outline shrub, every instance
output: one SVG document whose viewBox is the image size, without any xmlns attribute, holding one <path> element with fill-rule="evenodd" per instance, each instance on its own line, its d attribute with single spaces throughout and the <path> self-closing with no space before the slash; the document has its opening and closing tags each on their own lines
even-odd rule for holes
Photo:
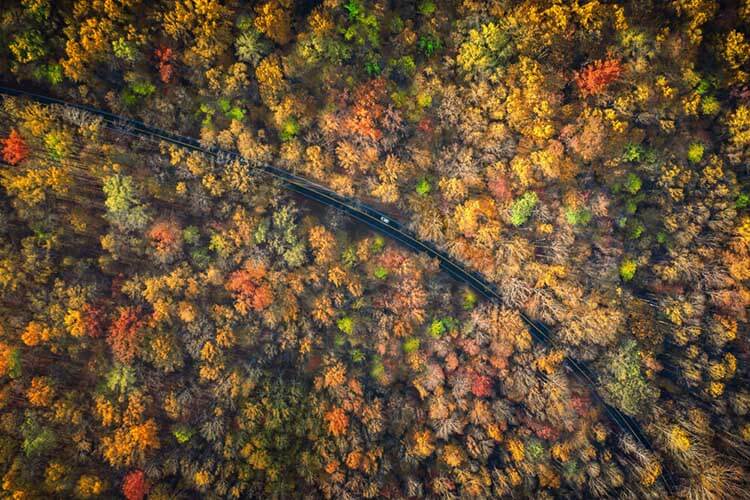
<svg viewBox="0 0 750 500">
<path fill-rule="evenodd" d="M 511 208 L 511 223 L 515 226 L 520 226 L 527 222 L 538 202 L 538 197 L 536 193 L 532 191 L 528 191 L 515 201 Z"/>
<path fill-rule="evenodd" d="M 687 158 L 691 163 L 696 164 L 700 162 L 703 158 L 704 154 L 704 145 L 698 142 L 694 142 L 689 145 L 687 154 Z"/>
<path fill-rule="evenodd" d="M 429 34 L 421 35 L 418 41 L 417 46 L 420 51 L 428 58 L 432 56 L 436 52 L 442 49 L 442 43 L 440 39 L 436 36 Z"/>
<path fill-rule="evenodd" d="M 639 144 L 633 144 L 631 143 L 626 145 L 625 150 L 623 156 L 623 160 L 629 162 L 639 162 L 643 159 L 645 152 L 644 148 Z"/>
<path fill-rule="evenodd" d="M 420 3 L 418 7 L 418 11 L 421 15 L 428 16 L 433 15 L 436 10 L 436 4 L 431 0 L 425 0 Z"/>
<path fill-rule="evenodd" d="M 295 137 L 299 133 L 300 129 L 299 123 L 297 121 L 294 117 L 291 117 L 286 119 L 282 125 L 280 135 L 281 141 L 288 141 Z"/>
<path fill-rule="evenodd" d="M 634 276 L 637 269 L 637 264 L 634 260 L 628 259 L 624 259 L 621 263 L 619 270 L 620 275 L 625 282 L 632 280 Z"/>
<path fill-rule="evenodd" d="M 471 290 L 466 290 L 466 292 L 464 293 L 462 305 L 465 310 L 470 310 L 474 308 L 477 302 L 478 298 L 476 294 Z"/>
<path fill-rule="evenodd" d="M 185 426 L 180 425 L 175 427 L 172 431 L 172 433 L 178 442 L 178 443 L 183 444 L 189 441 L 193 435 L 194 431 Z"/>
<path fill-rule="evenodd" d="M 374 272 L 374 276 L 378 279 L 383 280 L 388 276 L 388 270 L 386 269 L 382 266 L 378 266 L 375 270 Z"/>
<path fill-rule="evenodd" d="M 624 185 L 624 189 L 631 194 L 635 194 L 641 189 L 642 185 L 642 181 L 639 176 L 633 173 L 629 173 L 625 181 Z"/>
<path fill-rule="evenodd" d="M 435 338 L 439 338 L 446 332 L 446 327 L 445 323 L 441 320 L 436 319 L 432 321 L 428 330 L 429 335 Z"/>
<path fill-rule="evenodd" d="M 340 331 L 348 335 L 352 335 L 354 328 L 354 320 L 348 316 L 344 316 L 337 321 L 337 326 Z"/>
<path fill-rule="evenodd" d="M 431 186 L 429 182 L 426 178 L 423 178 L 417 183 L 416 188 L 416 192 L 421 196 L 426 196 L 430 193 L 431 189 Z"/>
<path fill-rule="evenodd" d="M 566 208 L 565 212 L 565 216 L 568 223 L 572 225 L 584 225 L 588 224 L 591 220 L 592 216 L 591 212 L 585 208 L 577 208 L 579 209 Z"/>
<path fill-rule="evenodd" d="M 404 341 L 402 345 L 402 349 L 405 354 L 409 354 L 416 351 L 420 348 L 421 342 L 417 337 L 412 337 Z"/>
</svg>

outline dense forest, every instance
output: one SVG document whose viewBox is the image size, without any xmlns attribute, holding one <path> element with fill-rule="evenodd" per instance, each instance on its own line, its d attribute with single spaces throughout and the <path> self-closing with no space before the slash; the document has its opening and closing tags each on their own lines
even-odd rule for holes
<svg viewBox="0 0 750 500">
<path fill-rule="evenodd" d="M 0 0 L 0 84 L 95 107 L 200 141 L 206 152 L 144 135 L 71 106 L 42 104 L 26 97 L 0 96 L 0 488 L 3 498 L 150 498 L 682 498 L 699 500 L 750 498 L 750 0 L 303 0 L 60 0 Z M 378 209 L 492 284 L 503 300 L 493 302 L 440 270 L 437 260 L 408 249 L 336 211 L 298 196 L 257 167 L 268 163 Z M 543 326 L 549 341 L 537 343 L 525 318 Z M 582 364 L 591 377 L 572 372 L 567 360 Z M 239 152 L 239 160 L 207 151 Z"/>
</svg>

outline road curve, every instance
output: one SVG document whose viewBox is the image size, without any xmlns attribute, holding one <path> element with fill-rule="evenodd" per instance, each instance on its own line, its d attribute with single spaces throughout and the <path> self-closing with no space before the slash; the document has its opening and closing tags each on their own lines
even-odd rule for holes
<svg viewBox="0 0 750 500">
<path fill-rule="evenodd" d="M 327 188 L 286 170 L 269 165 L 254 165 L 235 151 L 229 151 L 214 147 L 205 147 L 197 139 L 179 135 L 148 125 L 141 121 L 113 114 L 101 109 L 19 89 L 0 85 L 0 95 L 27 98 L 44 104 L 57 105 L 79 110 L 100 118 L 110 126 L 126 134 L 157 139 L 220 159 L 239 162 L 252 170 L 258 170 L 281 181 L 285 188 L 315 202 L 335 208 L 382 234 L 392 238 L 411 250 L 425 254 L 439 261 L 441 269 L 456 279 L 465 283 L 485 298 L 501 304 L 503 299 L 492 284 L 479 274 L 469 270 L 430 243 L 419 239 L 401 224 L 374 208 L 353 199 L 342 196 Z M 593 372 L 586 366 L 567 356 L 563 362 L 566 369 L 591 389 L 596 399 L 605 409 L 610 418 L 623 431 L 629 434 L 640 444 L 650 450 L 654 450 L 637 421 L 606 402 L 598 393 Z M 519 310 L 520 315 L 535 341 L 547 345 L 555 345 L 547 327 Z M 661 477 L 668 492 L 674 494 L 676 489 L 671 475 L 665 466 Z"/>
</svg>

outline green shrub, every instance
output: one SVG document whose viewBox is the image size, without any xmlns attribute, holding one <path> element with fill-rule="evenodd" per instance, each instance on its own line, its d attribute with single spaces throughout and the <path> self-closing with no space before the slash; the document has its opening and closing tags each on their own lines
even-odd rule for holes
<svg viewBox="0 0 750 500">
<path fill-rule="evenodd" d="M 476 305 L 478 298 L 476 294 L 471 290 L 469 289 L 464 293 L 462 305 L 465 310 L 469 310 L 473 309 Z"/>
<path fill-rule="evenodd" d="M 536 193 L 532 191 L 528 191 L 513 203 L 511 210 L 511 223 L 515 226 L 520 226 L 527 222 L 538 202 L 538 197 Z"/>
<path fill-rule="evenodd" d="M 391 76 L 396 79 L 410 79 L 414 74 L 416 70 L 416 65 L 413 58 L 408 55 L 390 60 L 389 67 L 391 70 Z"/>
<path fill-rule="evenodd" d="M 701 110 L 702 114 L 709 116 L 715 115 L 719 112 L 721 108 L 721 104 L 715 96 L 708 96 L 701 99 Z"/>
<path fill-rule="evenodd" d="M 178 443 L 183 444 L 189 441 L 193 435 L 194 431 L 187 427 L 188 426 L 178 425 L 173 428 L 172 433 L 178 442 Z"/>
<path fill-rule="evenodd" d="M 373 360 L 370 371 L 370 375 L 377 380 L 382 380 L 385 375 L 385 368 L 380 357 L 376 357 Z"/>
<path fill-rule="evenodd" d="M 243 121 L 245 116 L 245 111 L 237 106 L 233 106 L 230 110 L 226 112 L 226 116 L 230 119 L 237 121 Z"/>
<path fill-rule="evenodd" d="M 634 260 L 628 259 L 624 259 L 621 263 L 619 270 L 620 275 L 622 279 L 626 282 L 632 280 L 636 272 L 637 268 L 637 264 Z"/>
<path fill-rule="evenodd" d="M 299 133 L 300 129 L 299 123 L 297 121 L 294 117 L 290 117 L 283 122 L 280 134 L 281 141 L 288 141 L 295 137 Z"/>
<path fill-rule="evenodd" d="M 404 341 L 402 345 L 402 349 L 405 354 L 412 353 L 416 351 L 420 348 L 421 343 L 420 338 L 412 337 Z"/>
<path fill-rule="evenodd" d="M 436 3 L 431 0 L 424 0 L 419 4 L 418 8 L 418 12 L 422 15 L 429 16 L 435 13 L 436 9 Z"/>
<path fill-rule="evenodd" d="M 349 316 L 344 316 L 337 321 L 337 326 L 340 331 L 348 335 L 352 334 L 354 330 L 354 320 Z"/>
<path fill-rule="evenodd" d="M 382 236 L 378 235 L 374 238 L 374 239 L 371 246 L 371 251 L 374 253 L 379 253 L 385 246 L 385 240 Z"/>
<path fill-rule="evenodd" d="M 198 242 L 200 238 L 200 233 L 199 229 L 195 226 L 188 226 L 183 230 L 182 234 L 184 242 L 189 245 L 192 245 Z"/>
<path fill-rule="evenodd" d="M 355 363 L 360 363 L 365 360 L 365 354 L 359 349 L 354 348 L 351 352 L 350 354 L 351 360 Z"/>
<path fill-rule="evenodd" d="M 629 193 L 634 195 L 639 192 L 642 186 L 642 181 L 639 176 L 633 173 L 629 173 L 626 178 L 624 185 L 624 189 Z"/>
<path fill-rule="evenodd" d="M 698 142 L 694 142 L 689 145 L 687 154 L 687 158 L 691 163 L 696 164 L 700 162 L 703 158 L 704 154 L 704 145 Z"/>
<path fill-rule="evenodd" d="M 387 269 L 381 266 L 379 266 L 374 270 L 374 275 L 377 279 L 384 280 L 388 275 L 389 274 Z"/>
<path fill-rule="evenodd" d="M 637 220 L 632 220 L 630 225 L 630 229 L 629 236 L 632 239 L 636 239 L 640 238 L 645 230 L 645 226 L 641 222 Z"/>
<path fill-rule="evenodd" d="M 430 34 L 426 34 L 420 36 L 418 40 L 417 46 L 420 52 L 422 52 L 425 56 L 429 58 L 436 52 L 442 49 L 442 43 L 440 39 L 436 36 Z"/>
<path fill-rule="evenodd" d="M 415 191 L 421 196 L 426 196 L 430 193 L 431 189 L 431 186 L 429 182 L 426 178 L 423 178 L 417 183 Z"/>
<path fill-rule="evenodd" d="M 644 148 L 639 144 L 633 144 L 631 143 L 626 145 L 625 150 L 623 156 L 623 160 L 627 162 L 639 162 L 643 159 L 645 152 Z"/>
<path fill-rule="evenodd" d="M 572 225 L 584 225 L 588 224 L 591 220 L 592 216 L 591 211 L 585 208 L 574 209 L 570 208 L 565 208 L 565 216 L 568 223 Z"/>
<path fill-rule="evenodd" d="M 122 60 L 130 62 L 135 61 L 136 57 L 137 51 L 135 44 L 126 40 L 122 37 L 112 41 L 112 47 L 114 55 L 118 58 Z"/>
<path fill-rule="evenodd" d="M 439 338 L 446 332 L 446 327 L 445 323 L 441 320 L 436 319 L 431 322 L 428 332 L 431 337 L 435 338 Z"/>
</svg>

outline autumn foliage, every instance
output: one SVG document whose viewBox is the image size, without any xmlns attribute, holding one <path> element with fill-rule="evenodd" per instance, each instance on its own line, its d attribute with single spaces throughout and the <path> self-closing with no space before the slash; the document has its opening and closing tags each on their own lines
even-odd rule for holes
<svg viewBox="0 0 750 500">
<path fill-rule="evenodd" d="M 556 1 L 210 0 L 4 1 L 0 26 L 2 83 L 132 118 L 167 133 L 152 133 L 73 106 L 52 105 L 24 96 L 0 96 L 0 454 L 2 498 L 687 498 L 746 498 L 750 480 L 750 375 L 748 325 L 750 307 L 750 2 L 706 0 L 636 1 Z M 426 247 L 403 238 L 411 233 Z"/>
<path fill-rule="evenodd" d="M 328 431 L 334 436 L 342 436 L 346 431 L 349 424 L 349 418 L 344 410 L 338 407 L 332 409 L 326 413 L 324 417 L 328 425 Z"/>
<path fill-rule="evenodd" d="M 172 220 L 164 220 L 156 223 L 152 226 L 148 233 L 154 247 L 157 255 L 161 258 L 166 258 L 174 255 L 182 247 L 182 231 L 178 224 Z"/>
<path fill-rule="evenodd" d="M 84 307 L 83 312 L 83 319 L 86 333 L 89 337 L 98 338 L 102 336 L 104 332 L 104 325 L 107 318 L 102 306 L 87 303 Z"/>
<path fill-rule="evenodd" d="M 11 165 L 16 165 L 23 161 L 28 156 L 29 150 L 24 140 L 17 130 L 13 129 L 9 134 L 8 138 L 3 140 L 3 144 L 2 157 L 5 162 Z"/>
<path fill-rule="evenodd" d="M 596 60 L 595 61 L 576 73 L 574 78 L 579 89 L 583 95 L 594 95 L 602 93 L 609 85 L 617 80 L 622 75 L 622 66 L 619 60 L 614 59 Z"/>
<path fill-rule="evenodd" d="M 140 339 L 140 331 L 144 323 L 140 320 L 141 309 L 138 307 L 125 307 L 120 309 L 119 315 L 113 322 L 110 328 L 107 340 L 116 359 L 122 363 L 130 363 L 138 352 Z"/>
<path fill-rule="evenodd" d="M 143 500 L 145 497 L 149 490 L 149 485 L 146 479 L 145 474 L 142 470 L 136 470 L 127 474 L 123 480 L 122 489 L 123 494 L 127 500 Z"/>
<path fill-rule="evenodd" d="M 155 50 L 154 55 L 157 61 L 158 70 L 161 81 L 166 84 L 170 83 L 172 80 L 174 71 L 174 67 L 172 62 L 173 58 L 173 50 L 168 47 L 160 47 Z"/>
<path fill-rule="evenodd" d="M 493 393 L 493 383 L 491 378 L 485 375 L 476 374 L 472 374 L 471 391 L 473 395 L 477 397 L 482 398 L 490 397 Z"/>
<path fill-rule="evenodd" d="M 354 104 L 350 110 L 344 121 L 344 126 L 348 128 L 352 133 L 374 141 L 379 140 L 382 136 L 382 132 L 379 128 L 379 123 L 385 114 L 385 109 L 381 102 L 384 96 L 385 90 L 385 82 L 382 78 L 365 83 L 356 89 L 353 96 Z"/>
<path fill-rule="evenodd" d="M 235 306 L 238 311 L 245 314 L 250 310 L 260 311 L 268 307 L 273 301 L 273 294 L 269 285 L 262 280 L 266 275 L 266 269 L 263 264 L 255 260 L 248 260 L 245 264 L 243 268 L 231 273 L 225 285 L 226 289 L 234 293 L 235 302 Z"/>
</svg>

